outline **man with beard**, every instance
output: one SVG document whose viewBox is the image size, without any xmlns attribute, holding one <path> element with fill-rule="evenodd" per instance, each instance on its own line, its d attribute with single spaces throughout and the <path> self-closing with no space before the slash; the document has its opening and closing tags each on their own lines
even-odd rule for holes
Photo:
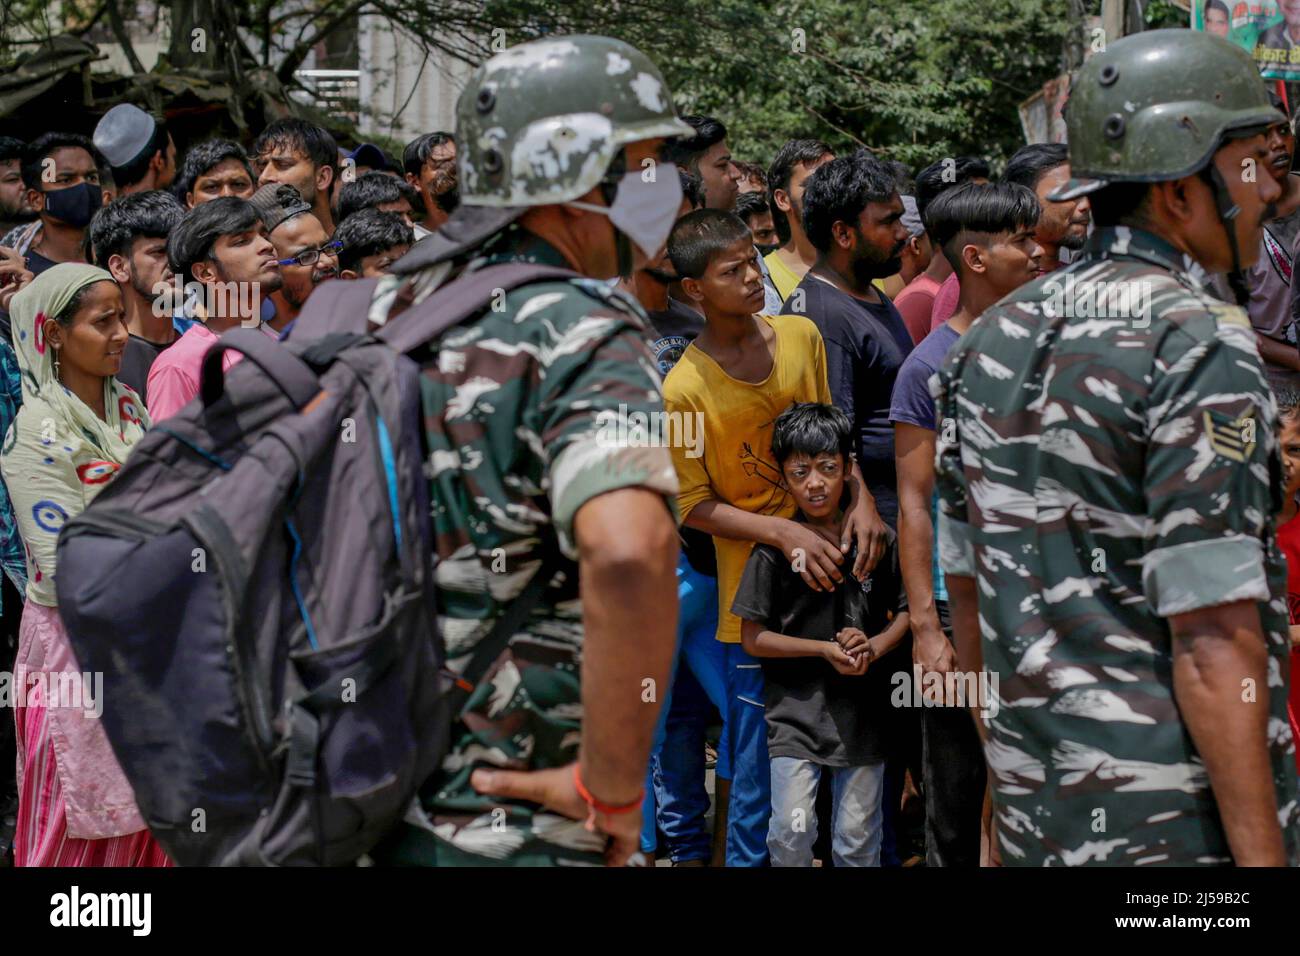
<svg viewBox="0 0 1300 956">
<path fill-rule="evenodd" d="M 176 172 L 176 146 L 165 127 L 142 109 L 124 102 L 112 108 L 104 115 L 95 128 L 93 140 L 96 147 L 109 163 L 116 194 L 122 196 L 159 189 L 167 189 L 173 182 Z"/>
<path fill-rule="evenodd" d="M 135 390 L 148 408 L 147 379 L 153 363 L 178 338 L 170 308 L 156 308 L 173 276 L 166 254 L 166 238 L 184 216 L 185 210 L 170 193 L 157 190 L 130 194 L 101 209 L 92 220 L 88 230 L 94 262 L 111 273 L 122 291 L 129 337 L 117 378 Z"/>
<path fill-rule="evenodd" d="M 21 158 L 24 145 L 20 140 L 6 136 L 0 136 L 0 235 L 17 225 L 29 223 L 35 217 L 35 212 L 26 199 L 21 173 Z"/>
<path fill-rule="evenodd" d="M 457 151 L 453 135 L 448 132 L 437 131 L 420 136 L 405 147 L 402 158 L 406 181 L 421 192 L 424 202 L 425 218 L 414 226 L 417 241 L 427 235 L 438 230 L 459 204 L 459 189 L 456 165 Z"/>
<path fill-rule="evenodd" d="M 308 297 L 320 282 L 339 277 L 338 253 L 341 243 L 333 242 L 306 202 L 290 187 L 272 184 L 260 188 L 250 201 L 257 210 L 275 249 L 282 282 L 269 296 L 275 310 L 274 316 L 266 319 L 268 325 L 282 338 L 288 335 Z"/>
<path fill-rule="evenodd" d="M 777 235 L 782 245 L 764 256 L 764 263 L 779 295 L 784 301 L 802 280 L 817 257 L 817 251 L 807 237 L 802 222 L 802 205 L 805 181 L 818 167 L 834 158 L 827 144 L 817 140 L 805 139 L 789 141 L 783 145 L 772 162 L 768 175 L 770 209 Z"/>
<path fill-rule="evenodd" d="M 177 412 L 198 394 L 202 361 L 211 345 L 225 332 L 236 327 L 259 327 L 274 335 L 260 319 L 260 303 L 264 294 L 278 290 L 283 282 L 274 247 L 252 202 L 235 197 L 221 197 L 191 209 L 170 233 L 167 245 L 168 262 L 177 277 L 203 286 L 203 294 L 194 306 L 200 319 L 154 362 L 146 381 L 150 399 L 148 409 L 155 424 Z M 238 361 L 237 354 L 229 350 L 222 359 L 225 370 Z"/>
<path fill-rule="evenodd" d="M 783 306 L 784 313 L 805 315 L 819 327 L 825 342 L 829 383 L 833 402 L 848 414 L 853 424 L 858 461 L 880 517 L 893 529 L 897 519 L 893 434 L 889 416 L 891 394 L 897 372 L 914 345 L 909 332 L 889 298 L 873 285 L 873 280 L 898 273 L 908 232 L 902 221 L 904 207 L 889 169 L 863 149 L 850 156 L 832 160 L 817 169 L 804 185 L 803 226 L 818 255 L 814 264 Z"/>
<path fill-rule="evenodd" d="M 266 128 L 254 143 L 252 151 L 260 168 L 259 187 L 272 183 L 281 183 L 293 186 L 303 200 L 310 205 L 314 215 L 327 233 L 332 233 L 334 228 L 331 206 L 332 189 L 339 165 L 338 150 L 335 140 L 327 130 L 306 121 L 292 117 L 276 121 Z"/>
<path fill-rule="evenodd" d="M 1003 181 L 1024 186 L 1034 191 L 1042 212 L 1033 238 L 1043 251 L 1039 263 L 1040 275 L 1053 271 L 1062 265 L 1060 254 L 1061 249 L 1080 251 L 1086 242 L 1090 220 L 1088 200 L 1086 196 L 1074 200 L 1054 201 L 1048 197 L 1070 179 L 1068 149 L 1063 143 L 1026 145 L 1016 152 L 1008 162 L 1003 175 Z"/>
</svg>

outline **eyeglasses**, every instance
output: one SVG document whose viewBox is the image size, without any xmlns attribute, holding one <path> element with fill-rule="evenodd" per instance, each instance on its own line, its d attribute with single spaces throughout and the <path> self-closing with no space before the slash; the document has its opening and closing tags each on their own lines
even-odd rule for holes
<svg viewBox="0 0 1300 956">
<path fill-rule="evenodd" d="M 338 240 L 333 240 L 317 248 L 312 248 L 303 250 L 293 257 L 277 260 L 277 264 L 281 266 L 293 265 L 306 266 L 314 265 L 322 254 L 336 254 L 344 248 L 342 242 Z"/>
</svg>

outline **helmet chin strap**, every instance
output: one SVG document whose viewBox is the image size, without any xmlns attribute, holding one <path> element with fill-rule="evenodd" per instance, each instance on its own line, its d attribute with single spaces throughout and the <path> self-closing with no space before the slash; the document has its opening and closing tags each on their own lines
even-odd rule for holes
<svg viewBox="0 0 1300 956">
<path fill-rule="evenodd" d="M 1219 220 L 1226 233 L 1231 255 L 1231 267 L 1227 275 L 1228 283 L 1239 306 L 1245 307 L 1249 299 L 1249 292 L 1241 266 L 1240 253 L 1235 228 L 1235 222 L 1241 211 L 1240 207 L 1233 201 L 1226 183 L 1217 167 L 1212 160 L 1202 171 L 1203 177 L 1207 179 L 1214 196 Z"/>
</svg>

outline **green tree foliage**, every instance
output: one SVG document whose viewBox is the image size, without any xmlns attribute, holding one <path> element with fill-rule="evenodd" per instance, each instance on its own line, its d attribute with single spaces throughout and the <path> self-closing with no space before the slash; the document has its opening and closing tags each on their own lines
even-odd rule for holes
<svg viewBox="0 0 1300 956">
<path fill-rule="evenodd" d="M 1068 0 L 583 0 L 299 0 L 160 0 L 179 30 L 158 69 L 215 73 L 233 89 L 244 89 L 257 71 L 272 71 L 287 88 L 309 50 L 365 13 L 386 17 L 431 50 L 474 64 L 501 47 L 546 33 L 601 32 L 627 39 L 657 59 L 682 109 L 716 115 L 728 125 L 735 155 L 765 164 L 783 141 L 794 136 L 816 136 L 843 150 L 861 144 L 916 168 L 939 157 L 971 152 L 1002 160 L 1023 142 L 1017 106 L 1060 71 L 1070 11 Z M 74 33 L 111 20 L 114 34 L 122 37 L 138 10 L 126 0 L 64 0 L 59 19 Z M 37 0 L 12 0 L 0 25 L 0 60 L 28 49 L 47 27 L 35 23 L 46 6 Z M 188 56 L 183 42 L 194 26 L 204 27 L 215 40 L 200 56 Z M 11 28 L 19 24 L 26 28 L 18 38 Z"/>
</svg>

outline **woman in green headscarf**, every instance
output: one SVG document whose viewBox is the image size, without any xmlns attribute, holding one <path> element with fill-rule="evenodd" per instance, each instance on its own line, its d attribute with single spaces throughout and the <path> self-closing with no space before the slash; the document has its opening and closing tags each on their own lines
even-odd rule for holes
<svg viewBox="0 0 1300 956">
<path fill-rule="evenodd" d="M 151 422 L 133 390 L 115 380 L 128 338 L 122 294 L 109 272 L 87 265 L 64 263 L 45 271 L 14 297 L 11 304 L 12 335 L 20 366 L 23 403 L 0 451 L 0 471 L 9 490 L 27 556 L 28 584 L 16 667 L 19 805 L 14 845 L 16 865 L 91 866 L 168 865 L 168 860 L 141 818 L 130 787 L 115 760 L 95 708 L 103 706 L 89 675 L 82 676 L 57 611 L 55 549 L 60 528 L 82 510 L 116 473 Z"/>
</svg>

